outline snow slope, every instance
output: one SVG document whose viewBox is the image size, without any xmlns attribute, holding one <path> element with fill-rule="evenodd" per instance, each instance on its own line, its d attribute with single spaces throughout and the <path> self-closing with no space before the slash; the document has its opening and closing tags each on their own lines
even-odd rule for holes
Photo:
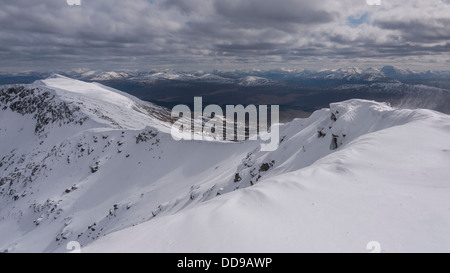
<svg viewBox="0 0 450 273">
<path fill-rule="evenodd" d="M 337 121 L 322 125 L 332 125 L 332 129 L 324 131 L 339 135 L 343 133 L 350 137 L 336 152 L 323 157 L 305 168 L 309 150 L 327 152 L 324 144 L 316 147 L 301 132 L 311 126 L 316 129 L 317 123 L 313 122 L 326 112 L 317 113 L 308 121 L 297 121 L 287 126 L 285 132 L 291 139 L 284 142 L 278 151 L 268 157 L 284 161 L 272 171 L 281 170 L 252 187 L 221 196 L 194 208 L 174 215 L 162 217 L 135 227 L 117 232 L 100 239 L 86 248 L 86 252 L 343 252 L 367 252 L 366 245 L 372 241 L 380 242 L 383 252 L 450 252 L 450 185 L 448 168 L 450 161 L 450 117 L 426 110 L 395 110 L 386 105 L 364 101 L 355 100 L 331 105 L 331 113 L 338 113 Z M 306 128 L 294 135 L 289 133 L 300 128 Z M 309 138 L 318 138 L 314 134 Z"/>
<path fill-rule="evenodd" d="M 86 83 L 55 75 L 47 79 L 20 88 L 0 87 L 0 252 L 65 252 L 69 241 L 78 241 L 86 252 L 193 252 L 200 251 L 235 252 L 348 251 L 365 252 L 368 241 L 379 241 L 386 252 L 407 251 L 450 251 L 450 198 L 449 171 L 450 155 L 450 116 L 426 110 L 395 109 L 386 104 L 361 100 L 352 100 L 336 104 L 316 112 L 309 119 L 298 119 L 280 126 L 280 148 L 273 152 L 262 152 L 258 141 L 237 143 L 190 141 L 175 142 L 169 133 L 168 111 L 120 92 L 95 83 Z"/>
<path fill-rule="evenodd" d="M 228 159 L 245 157 L 246 151 L 255 148 L 259 143 L 229 143 L 175 142 L 165 130 L 171 125 L 155 117 L 166 117 L 166 110 L 97 84 L 90 84 L 55 75 L 49 79 L 27 86 L 1 89 L 0 134 L 0 232 L 0 251 L 19 252 L 65 252 L 67 241 L 76 240 L 86 245 L 101 236 L 117 230 L 135 225 L 153 218 L 157 215 L 175 211 L 208 197 L 208 193 L 197 193 L 198 185 L 228 176 L 239 163 Z M 59 120 L 65 111 L 70 108 L 68 118 Z M 41 118 L 45 120 L 39 130 L 35 129 Z M 41 103 L 41 98 L 47 98 L 46 103 Z M 80 116 L 81 122 L 71 116 Z"/>
<path fill-rule="evenodd" d="M 165 123 L 161 122 L 152 114 L 159 114 L 164 113 L 164 117 L 157 117 L 169 121 L 170 113 L 152 104 L 143 102 L 134 97 L 122 92 L 97 83 L 89 83 L 72 79 L 56 74 L 44 80 L 34 83 L 33 86 L 47 88 L 55 92 L 60 99 L 75 104 L 82 105 L 81 110 L 92 119 L 100 123 L 105 123 L 109 126 L 125 129 L 141 129 L 147 126 L 154 126 L 161 130 L 168 131 L 169 126 Z"/>
</svg>

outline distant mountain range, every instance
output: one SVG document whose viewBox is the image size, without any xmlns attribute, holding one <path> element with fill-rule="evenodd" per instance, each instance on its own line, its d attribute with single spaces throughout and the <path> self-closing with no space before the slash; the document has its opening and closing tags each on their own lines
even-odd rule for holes
<svg viewBox="0 0 450 273">
<path fill-rule="evenodd" d="M 193 81 L 198 82 L 232 84 L 240 84 L 244 86 L 263 86 L 287 83 L 308 83 L 308 81 L 336 81 L 369 83 L 380 82 L 392 82 L 418 80 L 441 79 L 449 79 L 450 75 L 450 71 L 435 71 L 417 72 L 412 70 L 399 68 L 392 66 L 385 66 L 380 69 L 376 68 L 361 69 L 356 67 L 336 69 L 324 69 L 316 71 L 308 70 L 288 70 L 284 69 L 264 70 L 248 70 L 220 71 L 216 70 L 211 72 L 183 72 L 166 70 L 145 72 L 139 71 L 108 71 L 76 70 L 61 72 L 57 73 L 85 81 L 109 81 L 124 80 L 144 82 L 169 81 L 188 82 Z M 0 73 L 0 78 L 29 77 L 41 78 L 48 75 L 49 73 L 27 72 L 25 73 Z"/>
<path fill-rule="evenodd" d="M 153 102 L 165 107 L 171 108 L 179 104 L 192 105 L 194 97 L 199 96 L 204 98 L 205 103 L 216 104 L 223 106 L 229 104 L 276 104 L 280 105 L 281 119 L 284 122 L 300 117 L 307 117 L 313 112 L 327 106 L 331 103 L 356 98 L 373 100 L 391 103 L 394 107 L 424 108 L 436 110 L 445 113 L 450 113 L 450 71 L 432 71 L 420 72 L 389 66 L 385 66 L 380 69 L 376 68 L 361 69 L 356 67 L 335 69 L 323 69 L 318 71 L 306 70 L 291 70 L 283 69 L 261 70 L 208 71 L 184 72 L 170 70 L 148 71 L 95 71 L 83 69 L 62 72 L 58 74 L 87 82 L 97 82 L 110 87 L 121 90 L 142 100 Z M 46 73 L 29 72 L 17 74 L 0 74 L 0 84 L 30 83 L 50 76 Z"/>
</svg>

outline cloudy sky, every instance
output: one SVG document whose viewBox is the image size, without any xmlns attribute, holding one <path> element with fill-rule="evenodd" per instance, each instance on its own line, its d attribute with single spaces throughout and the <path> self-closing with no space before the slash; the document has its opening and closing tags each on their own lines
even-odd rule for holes
<svg viewBox="0 0 450 273">
<path fill-rule="evenodd" d="M 313 1 L 293 0 L 81 0 L 81 6 L 69 6 L 66 0 L 0 0 L 0 71 L 50 70 L 82 68 L 110 70 L 119 69 L 133 69 L 146 70 L 162 68 L 171 68 L 181 70 L 251 68 L 302 68 L 313 69 L 358 66 L 365 67 L 389 64 L 419 70 L 449 70 L 450 64 L 450 0 L 381 0 L 381 6 L 369 6 L 366 0 L 317 0 Z"/>
</svg>

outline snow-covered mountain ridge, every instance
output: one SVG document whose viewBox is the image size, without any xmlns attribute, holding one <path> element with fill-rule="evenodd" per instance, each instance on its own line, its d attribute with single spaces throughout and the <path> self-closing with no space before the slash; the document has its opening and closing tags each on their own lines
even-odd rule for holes
<svg viewBox="0 0 450 273">
<path fill-rule="evenodd" d="M 450 133 L 450 117 L 426 110 L 395 110 L 384 104 L 354 100 L 332 105 L 330 110 L 317 111 L 309 120 L 294 122 L 283 130 L 286 136 L 278 151 L 264 155 L 259 154 L 251 155 L 238 168 L 242 183 L 247 183 L 256 177 L 252 172 L 265 173 L 257 185 L 219 197 L 179 213 L 162 217 L 109 235 L 95 242 L 83 250 L 87 252 L 277 252 L 368 252 L 367 246 L 370 241 L 380 244 L 381 252 L 448 252 L 450 243 L 450 202 L 449 171 L 446 167 L 450 162 L 448 137 Z M 273 162 L 266 166 L 260 162 Z M 318 134 L 310 133 L 318 129 Z"/>
<path fill-rule="evenodd" d="M 448 180 L 450 116 L 428 110 L 395 109 L 386 104 L 371 101 L 355 100 L 332 104 L 330 108 L 317 111 L 308 119 L 298 119 L 280 126 L 280 148 L 273 152 L 261 152 L 259 142 L 226 143 L 222 142 L 174 141 L 169 133 L 170 115 L 167 110 L 98 84 L 78 81 L 56 75 L 31 85 L 0 87 L 0 235 L 0 251 L 19 252 L 64 252 L 69 241 L 80 241 L 84 251 L 149 252 L 208 251 L 231 252 L 316 251 L 365 251 L 366 242 L 379 239 L 385 251 L 448 251 L 450 239 L 450 220 L 447 216 L 450 209 Z"/>
<path fill-rule="evenodd" d="M 84 80 L 95 81 L 110 81 L 121 80 L 144 81 L 189 81 L 210 82 L 228 84 L 236 83 L 241 84 L 247 82 L 248 77 L 256 77 L 261 79 L 252 83 L 262 86 L 268 84 L 272 85 L 294 80 L 305 79 L 340 80 L 350 82 L 354 81 L 365 82 L 396 82 L 404 80 L 413 79 L 445 78 L 449 76 L 449 71 L 433 71 L 419 72 L 408 69 L 404 69 L 387 65 L 379 69 L 371 67 L 364 69 L 356 67 L 333 69 L 322 69 L 315 71 L 300 69 L 287 69 L 253 70 L 217 71 L 206 72 L 202 71 L 192 72 L 187 72 L 167 70 L 153 71 L 148 72 L 140 71 L 111 71 L 107 72 L 78 70 L 66 72 L 68 76 Z"/>
</svg>

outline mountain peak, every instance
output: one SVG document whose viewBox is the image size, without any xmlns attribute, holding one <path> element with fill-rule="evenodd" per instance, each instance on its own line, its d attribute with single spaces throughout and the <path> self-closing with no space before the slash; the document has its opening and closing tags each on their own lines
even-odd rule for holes
<svg viewBox="0 0 450 273">
<path fill-rule="evenodd" d="M 53 74 L 43 80 L 36 81 L 29 87 L 35 87 L 45 90 L 54 94 L 57 99 L 71 105 L 76 105 L 83 114 L 92 120 L 107 127 L 125 129 L 142 129 L 148 126 L 154 127 L 164 132 L 169 132 L 169 125 L 165 123 L 170 119 L 170 114 L 168 110 L 140 100 L 135 97 L 120 91 L 103 85 L 98 83 L 91 83 L 78 80 L 57 74 Z"/>
<path fill-rule="evenodd" d="M 53 73 L 48 77 L 45 79 L 62 79 L 71 80 L 75 80 L 70 78 L 69 78 L 65 76 L 55 73 Z"/>
<path fill-rule="evenodd" d="M 406 76 L 414 73 L 413 71 L 396 67 L 390 65 L 388 66 L 384 66 L 381 70 L 381 71 L 384 75 L 389 77 L 396 76 Z"/>
</svg>

